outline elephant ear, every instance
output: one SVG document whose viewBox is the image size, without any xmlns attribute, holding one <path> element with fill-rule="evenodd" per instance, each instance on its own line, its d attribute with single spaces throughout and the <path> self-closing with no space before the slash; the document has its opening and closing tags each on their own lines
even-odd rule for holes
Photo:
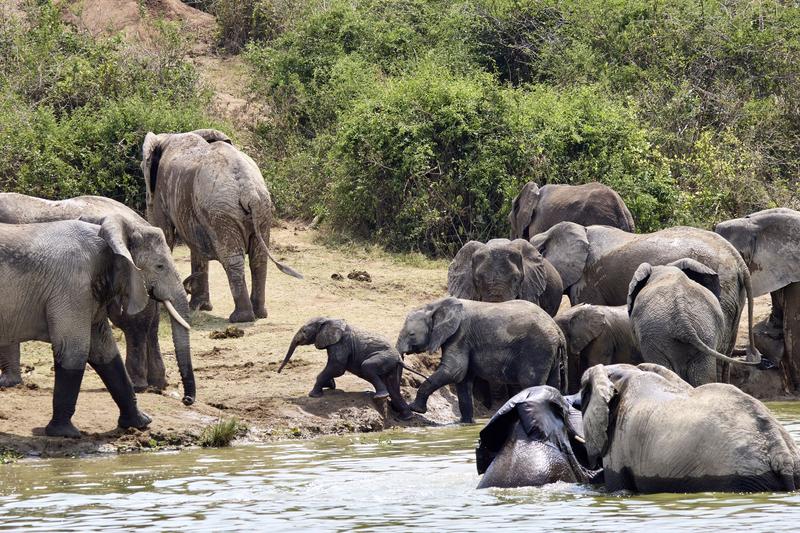
<svg viewBox="0 0 800 533">
<path fill-rule="evenodd" d="M 646 285 L 652 272 L 652 266 L 648 263 L 642 263 L 637 269 L 634 274 L 629 285 L 627 300 L 628 315 L 632 313 L 635 300 L 639 293 Z"/>
<path fill-rule="evenodd" d="M 562 280 L 564 289 L 568 288 L 578 282 L 582 275 L 587 262 L 590 247 L 585 227 L 572 222 L 561 222 L 544 232 L 531 237 L 530 242 L 557 270 Z"/>
<path fill-rule="evenodd" d="M 449 297 L 432 304 L 432 314 L 430 340 L 427 348 L 429 353 L 434 353 L 451 337 L 455 334 L 460 325 L 464 315 L 464 311 L 463 304 L 456 298 Z"/>
<path fill-rule="evenodd" d="M 608 448 L 609 437 L 608 433 L 610 420 L 610 404 L 617 391 L 608 376 L 604 365 L 596 365 L 586 370 L 581 381 L 582 417 L 586 451 L 591 465 L 599 465 Z"/>
<path fill-rule="evenodd" d="M 324 322 L 321 326 L 315 338 L 315 347 L 318 349 L 323 349 L 340 341 L 345 331 L 347 326 L 344 320 L 338 319 L 332 319 Z"/>
<path fill-rule="evenodd" d="M 142 148 L 142 157 L 141 168 L 146 187 L 146 203 L 149 212 L 152 203 L 152 198 L 155 189 L 160 159 L 162 152 L 162 135 L 157 135 L 149 131 L 145 137 Z"/>
<path fill-rule="evenodd" d="M 132 238 L 131 234 L 123 220 L 119 217 L 107 217 L 102 221 L 98 237 L 104 239 L 114 254 L 113 283 L 115 290 L 120 289 L 124 295 L 123 302 L 123 307 L 127 314 L 135 315 L 143 311 L 149 301 L 149 297 L 145 283 L 140 271 L 134 262 L 129 249 L 129 242 Z"/>
<path fill-rule="evenodd" d="M 534 182 L 528 182 L 514 199 L 512 205 L 512 209 L 509 215 L 509 222 L 511 226 L 511 238 L 515 239 L 519 238 L 528 239 L 528 227 L 531 223 L 535 210 L 540 198 L 540 191 L 538 185 Z"/>
<path fill-rule="evenodd" d="M 717 300 L 720 300 L 721 290 L 719 277 L 716 271 L 701 263 L 691 258 L 685 258 L 672 262 L 667 266 L 673 266 L 679 269 L 690 279 L 706 288 L 713 293 Z"/>
<path fill-rule="evenodd" d="M 599 310 L 596 306 L 590 305 L 582 305 L 577 311 L 573 313 L 569 321 L 568 349 L 571 354 L 579 354 L 594 340 L 598 337 L 603 330 L 609 327 L 608 321 L 604 313 Z"/>
<path fill-rule="evenodd" d="M 478 298 L 477 290 L 474 284 L 472 265 L 472 256 L 485 245 L 477 241 L 472 240 L 465 244 L 456 255 L 448 268 L 448 293 L 452 296 L 458 298 L 474 300 Z"/>
<path fill-rule="evenodd" d="M 209 143 L 220 142 L 224 142 L 228 144 L 232 145 L 232 141 L 227 135 L 222 132 L 218 130 L 212 129 L 200 129 L 190 132 L 201 137 Z"/>
<path fill-rule="evenodd" d="M 522 260 L 523 279 L 520 288 L 519 298 L 525 300 L 541 304 L 540 300 L 547 287 L 547 281 L 545 259 L 532 244 L 523 239 L 516 239 L 509 244 L 520 252 Z"/>
</svg>

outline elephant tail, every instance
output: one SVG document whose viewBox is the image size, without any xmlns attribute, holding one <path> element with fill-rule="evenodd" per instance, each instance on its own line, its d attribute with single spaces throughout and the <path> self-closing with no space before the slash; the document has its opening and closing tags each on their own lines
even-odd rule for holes
<svg viewBox="0 0 800 533">
<path fill-rule="evenodd" d="M 426 380 L 430 378 L 427 376 L 416 370 L 407 365 L 402 361 L 401 360 L 400 365 L 401 367 L 406 370 L 421 377 Z"/>
<path fill-rule="evenodd" d="M 708 346 L 697 334 L 692 327 L 688 329 L 693 332 L 693 338 L 688 339 L 689 343 L 706 355 L 710 356 L 727 363 L 748 365 L 753 366 L 760 365 L 762 361 L 750 361 L 733 358 L 723 354 Z"/>
<path fill-rule="evenodd" d="M 263 237 L 260 226 L 262 204 L 260 199 L 255 193 L 247 205 L 242 204 L 242 206 L 251 216 L 255 235 L 265 251 L 268 257 L 276 266 L 283 273 L 299 279 L 303 279 L 303 275 L 289 266 L 283 264 L 275 259 L 271 254 L 268 246 Z"/>
<path fill-rule="evenodd" d="M 748 268 L 742 259 L 742 267 L 740 275 L 744 284 L 746 293 L 748 310 L 748 341 L 749 345 L 747 349 L 746 357 L 749 362 L 760 363 L 762 358 L 761 354 L 756 347 L 754 342 L 753 325 L 754 303 L 750 273 Z"/>
</svg>

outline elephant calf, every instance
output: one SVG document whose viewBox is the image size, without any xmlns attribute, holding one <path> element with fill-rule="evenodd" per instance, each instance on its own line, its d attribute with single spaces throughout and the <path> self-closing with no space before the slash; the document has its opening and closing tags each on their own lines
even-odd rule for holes
<svg viewBox="0 0 800 533">
<path fill-rule="evenodd" d="M 476 450 L 476 464 L 478 473 L 484 475 L 477 488 L 502 487 L 538 486 L 559 481 L 575 483 L 595 481 L 600 476 L 600 471 L 591 471 L 587 466 L 587 456 L 585 450 L 581 415 L 559 391 L 549 386 L 539 386 L 526 389 L 513 397 L 502 406 L 481 431 L 479 444 Z"/>
<path fill-rule="evenodd" d="M 513 385 L 522 388 L 546 384 L 558 389 L 566 384 L 567 361 L 564 335 L 549 315 L 537 305 L 521 300 L 493 303 L 482 302 L 446 297 L 409 312 L 397 341 L 397 350 L 402 354 L 442 351 L 441 363 L 435 372 L 419 386 L 415 401 L 410 405 L 411 411 L 426 413 L 428 397 L 441 387 L 455 383 L 462 423 L 473 423 L 473 383 L 477 377 L 491 384 Z"/>
<path fill-rule="evenodd" d="M 323 388 L 335 388 L 335 379 L 348 371 L 372 384 L 375 388 L 375 400 L 390 398 L 392 406 L 404 420 L 411 417 L 411 412 L 400 391 L 400 381 L 403 368 L 417 372 L 405 366 L 400 356 L 387 340 L 368 332 L 351 327 L 344 320 L 320 317 L 310 320 L 298 330 L 278 371 L 279 374 L 290 359 L 298 345 L 314 344 L 317 349 L 327 349 L 328 363 L 318 376 L 309 397 L 322 397 Z"/>
<path fill-rule="evenodd" d="M 629 286 L 628 308 L 634 332 L 639 344 L 644 361 L 659 364 L 672 370 L 694 386 L 716 381 L 716 359 L 726 363 L 757 364 L 734 359 L 719 352 L 724 346 L 726 341 L 723 335 L 725 322 L 719 299 L 720 295 L 719 277 L 716 272 L 695 260 L 685 258 L 661 267 L 644 263 L 636 270 Z"/>
</svg>

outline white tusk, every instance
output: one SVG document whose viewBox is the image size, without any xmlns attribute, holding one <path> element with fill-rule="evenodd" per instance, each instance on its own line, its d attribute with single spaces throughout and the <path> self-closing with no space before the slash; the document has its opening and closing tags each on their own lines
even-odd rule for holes
<svg viewBox="0 0 800 533">
<path fill-rule="evenodd" d="M 578 435 L 575 435 L 574 438 L 576 441 L 582 444 L 585 444 L 586 442 L 584 438 Z"/>
<path fill-rule="evenodd" d="M 171 316 L 171 317 L 187 330 L 191 330 L 191 327 L 180 315 L 169 300 L 165 300 L 162 302 Z"/>
</svg>

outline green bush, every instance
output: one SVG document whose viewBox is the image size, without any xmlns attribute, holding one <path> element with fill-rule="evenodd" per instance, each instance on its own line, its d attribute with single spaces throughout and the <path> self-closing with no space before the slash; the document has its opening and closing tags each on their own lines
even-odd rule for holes
<svg viewBox="0 0 800 533">
<path fill-rule="evenodd" d="M 239 435 L 247 432 L 247 428 L 246 424 L 240 422 L 235 418 L 225 420 L 221 420 L 204 428 L 199 438 L 199 444 L 203 447 L 225 447 L 230 446 L 231 442 Z"/>
</svg>

